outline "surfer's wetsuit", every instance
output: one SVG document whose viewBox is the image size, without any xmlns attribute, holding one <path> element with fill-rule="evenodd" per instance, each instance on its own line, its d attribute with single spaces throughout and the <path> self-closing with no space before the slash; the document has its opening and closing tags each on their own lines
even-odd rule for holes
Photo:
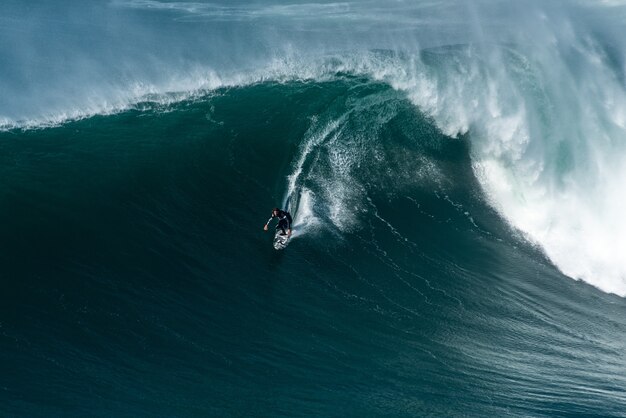
<svg viewBox="0 0 626 418">
<path fill-rule="evenodd" d="M 286 232 L 291 229 L 292 219 L 290 213 L 285 211 L 279 210 L 277 215 L 272 214 L 271 218 L 268 220 L 267 225 L 271 222 L 274 217 L 278 218 L 278 223 L 276 227 L 277 230 L 282 229 L 283 235 L 288 233 Z"/>
</svg>

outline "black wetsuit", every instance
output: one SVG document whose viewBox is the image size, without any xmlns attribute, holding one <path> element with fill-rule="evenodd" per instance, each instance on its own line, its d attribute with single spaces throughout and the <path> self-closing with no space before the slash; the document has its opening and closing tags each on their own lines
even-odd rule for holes
<svg viewBox="0 0 626 418">
<path fill-rule="evenodd" d="M 292 219 L 290 213 L 285 211 L 279 210 L 277 215 L 272 214 L 271 218 L 268 220 L 267 225 L 271 222 L 274 217 L 278 218 L 278 223 L 275 229 L 281 229 L 284 235 L 287 233 L 287 230 L 291 229 Z"/>
</svg>

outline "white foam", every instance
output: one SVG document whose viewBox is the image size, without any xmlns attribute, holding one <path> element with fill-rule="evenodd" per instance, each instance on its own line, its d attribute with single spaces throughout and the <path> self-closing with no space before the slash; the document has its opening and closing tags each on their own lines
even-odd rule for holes
<svg viewBox="0 0 626 418">
<path fill-rule="evenodd" d="M 330 135 L 335 131 L 336 131 L 340 124 L 340 120 L 333 120 L 327 124 L 319 131 L 315 131 L 307 133 L 301 147 L 300 154 L 294 166 L 293 172 L 287 177 L 288 181 L 288 186 L 286 194 L 283 200 L 283 206 L 286 208 L 296 192 L 296 185 L 302 173 L 304 164 L 311 153 L 318 146 Z"/>
<path fill-rule="evenodd" d="M 415 103 L 432 117 L 444 132 L 453 136 L 471 131 L 475 171 L 491 202 L 512 224 L 541 246 L 552 261 L 568 276 L 585 281 L 605 291 L 626 297 L 626 219 L 624 215 L 626 200 L 622 192 L 626 179 L 626 131 L 624 127 L 626 93 L 605 56 L 586 34 L 572 33 L 569 21 L 562 32 L 552 32 L 557 42 L 527 51 L 529 59 L 510 62 L 499 56 L 491 62 L 483 56 L 478 60 L 467 54 L 465 68 L 440 68 L 429 80 L 402 78 L 391 81 L 397 88 L 406 89 Z M 576 57 L 576 64 L 560 60 L 565 53 Z M 515 65 L 528 65 L 521 80 Z"/>
<path fill-rule="evenodd" d="M 304 166 L 309 160 L 316 157 L 315 153 L 323 146 L 334 142 L 341 133 L 341 128 L 347 115 L 344 115 L 336 119 L 325 122 L 314 121 L 301 145 L 300 154 L 294 165 L 293 171 L 287 178 L 288 183 L 283 205 L 294 214 L 294 226 L 298 229 L 298 234 L 302 235 L 319 224 L 319 219 L 314 215 L 313 206 L 315 194 L 304 185 L 312 180 L 323 194 L 324 202 L 324 212 L 338 228 L 342 228 L 346 225 L 344 205 L 344 199 L 347 195 L 346 188 L 341 179 L 336 176 L 329 178 L 322 178 L 316 174 L 317 166 L 309 167 L 305 173 Z"/>
<path fill-rule="evenodd" d="M 293 238 L 298 238 L 316 231 L 320 224 L 320 219 L 316 216 L 314 211 L 315 201 L 315 194 L 304 186 L 299 192 L 298 205 L 294 212 Z"/>
</svg>

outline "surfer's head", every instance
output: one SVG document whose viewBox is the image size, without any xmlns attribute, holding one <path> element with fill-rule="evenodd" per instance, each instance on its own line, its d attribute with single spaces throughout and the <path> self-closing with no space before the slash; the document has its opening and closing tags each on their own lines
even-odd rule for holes
<svg viewBox="0 0 626 418">
<path fill-rule="evenodd" d="M 279 215 L 277 214 L 281 211 L 280 210 L 279 208 L 274 208 L 272 211 L 273 215 Z"/>
</svg>

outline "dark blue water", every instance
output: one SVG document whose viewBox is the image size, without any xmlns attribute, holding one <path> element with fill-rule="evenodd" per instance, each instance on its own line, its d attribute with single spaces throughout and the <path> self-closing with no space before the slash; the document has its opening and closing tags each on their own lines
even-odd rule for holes
<svg viewBox="0 0 626 418">
<path fill-rule="evenodd" d="M 335 81 L 270 83 L 227 89 L 171 105 L 144 103 L 140 109 L 90 118 L 45 129 L 8 131 L 0 134 L 1 203 L 0 411 L 3 416 L 528 416 L 623 416 L 626 405 L 624 363 L 626 325 L 624 300 L 562 275 L 540 250 L 523 239 L 487 203 L 472 170 L 468 137 L 448 138 L 397 91 L 368 79 L 340 75 Z M 286 197 L 297 202 L 295 236 L 285 251 L 276 252 L 262 227 L 271 209 Z M 289 178 L 301 162 L 302 171 L 289 195 Z"/>
</svg>

